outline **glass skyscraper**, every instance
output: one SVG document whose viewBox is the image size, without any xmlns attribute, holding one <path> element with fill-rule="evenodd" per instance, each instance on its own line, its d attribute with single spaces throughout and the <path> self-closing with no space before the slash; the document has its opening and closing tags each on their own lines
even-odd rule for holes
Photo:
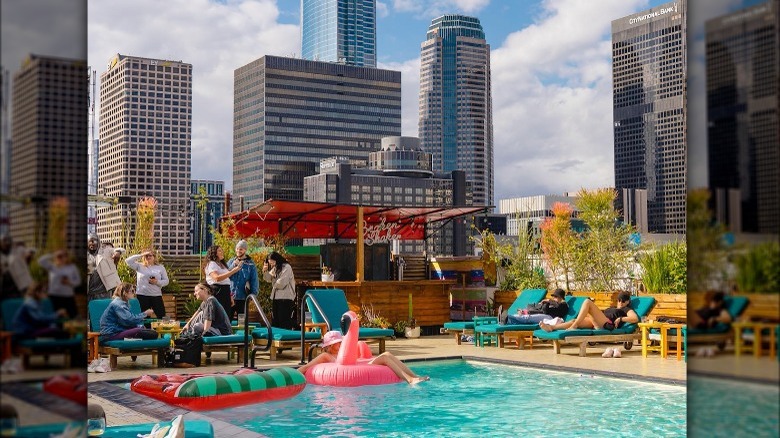
<svg viewBox="0 0 780 438">
<path fill-rule="evenodd" d="M 432 154 L 434 172 L 464 171 L 473 191 L 473 201 L 475 205 L 493 205 L 494 192 L 492 106 L 490 72 L 490 48 L 486 41 L 480 21 L 476 18 L 459 15 L 445 15 L 433 20 L 427 32 L 426 40 L 421 45 L 421 62 L 419 108 L 419 135 L 422 149 Z"/>
<path fill-rule="evenodd" d="M 342 63 L 349 65 L 376 68 L 376 0 L 301 0 L 302 58 L 311 60 Z"/>
<path fill-rule="evenodd" d="M 612 21 L 614 156 L 615 188 L 646 190 L 648 231 L 652 233 L 685 233 L 686 225 L 687 156 L 686 131 L 686 2 L 683 0 L 664 4 L 658 7 Z M 622 195 L 623 191 L 618 190 L 620 198 L 619 209 L 632 208 Z"/>
<path fill-rule="evenodd" d="M 778 105 L 778 63 L 780 56 L 777 37 L 776 2 L 768 2 L 713 19 L 706 23 L 707 100 L 708 130 L 708 170 L 709 186 L 714 192 L 716 220 L 729 226 L 733 232 L 774 233 L 780 232 L 780 205 L 778 201 L 780 182 L 780 127 Z"/>
</svg>

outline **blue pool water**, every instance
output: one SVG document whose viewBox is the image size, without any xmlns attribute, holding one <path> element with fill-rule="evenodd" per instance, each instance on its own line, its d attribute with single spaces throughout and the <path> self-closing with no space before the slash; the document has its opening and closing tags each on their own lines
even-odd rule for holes
<svg viewBox="0 0 780 438">
<path fill-rule="evenodd" d="M 684 386 L 665 385 L 470 361 L 450 360 L 431 362 L 411 363 L 410 367 L 417 373 L 430 376 L 432 380 L 413 386 L 403 384 L 349 388 L 338 388 L 309 385 L 297 397 L 283 401 L 248 406 L 220 411 L 209 411 L 208 415 L 270 437 L 321 436 L 372 436 L 395 437 L 418 436 L 567 436 L 686 436 L 686 390 Z"/>
<path fill-rule="evenodd" d="M 752 438 L 770 437 L 777 438 L 780 425 L 780 390 L 777 385 L 748 383 L 743 381 L 737 381 L 704 377 L 690 376 L 688 381 L 689 395 L 689 405 L 691 412 L 689 433 L 691 437 L 721 437 L 748 436 Z"/>
</svg>

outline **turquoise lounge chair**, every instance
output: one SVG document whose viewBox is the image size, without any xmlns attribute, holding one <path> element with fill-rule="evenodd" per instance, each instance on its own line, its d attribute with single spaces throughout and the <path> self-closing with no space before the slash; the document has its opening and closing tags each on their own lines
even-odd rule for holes
<svg viewBox="0 0 780 438">
<path fill-rule="evenodd" d="M 16 436 L 31 438 L 50 438 L 51 436 L 60 434 L 67 428 L 69 424 L 73 427 L 84 423 L 82 422 L 75 422 L 71 423 L 59 423 L 17 427 Z M 147 434 L 152 430 L 156 423 L 143 423 L 119 426 L 110 426 L 106 427 L 105 431 L 101 436 L 104 438 L 118 438 L 135 437 L 139 434 Z M 214 438 L 214 433 L 213 427 L 208 421 L 202 420 L 184 420 L 184 438 Z M 171 422 L 163 422 L 162 425 L 169 425 Z"/>
<path fill-rule="evenodd" d="M 271 332 L 272 339 L 269 351 L 270 356 L 270 360 L 276 360 L 279 353 L 285 350 L 300 347 L 301 335 L 301 331 L 272 327 Z M 319 343 L 322 339 L 323 333 L 306 331 L 304 333 L 304 356 L 308 353 L 308 349 L 314 344 Z M 267 330 L 266 326 L 254 329 L 252 335 L 253 341 L 256 345 L 265 346 L 268 341 Z"/>
<path fill-rule="evenodd" d="M 518 347 L 523 350 L 524 341 L 524 337 L 532 335 L 534 331 L 539 329 L 539 324 L 506 324 L 502 325 L 496 324 L 477 326 L 475 335 L 490 336 L 498 336 L 498 343 L 499 347 L 504 347 L 504 337 L 516 337 L 518 340 Z M 566 296 L 566 300 L 568 307 L 568 312 L 563 321 L 568 321 L 575 318 L 579 309 L 584 301 L 587 297 Z M 525 308 L 513 304 L 509 310 L 512 314 L 516 313 L 518 308 Z"/>
<path fill-rule="evenodd" d="M 509 315 L 516 313 L 518 309 L 526 308 L 530 304 L 537 303 L 543 299 L 548 292 L 544 289 L 526 289 L 521 292 L 512 304 L 507 311 Z M 475 325 L 473 321 L 451 321 L 444 324 L 444 331 L 449 334 L 454 334 L 457 344 L 461 345 L 461 336 L 466 333 L 474 333 Z M 499 335 L 499 346 L 503 346 L 503 339 Z"/>
<path fill-rule="evenodd" d="M 305 297 L 308 308 L 312 315 L 312 322 L 317 323 L 323 323 L 327 324 L 327 330 L 340 330 L 341 318 L 343 314 L 349 310 L 349 308 L 344 291 L 339 289 L 314 289 L 306 292 Z M 376 341 L 379 345 L 379 354 L 385 352 L 385 340 L 394 338 L 394 329 L 387 329 L 360 327 L 359 332 L 359 339 L 371 343 Z"/>
<path fill-rule="evenodd" d="M 560 354 L 560 346 L 563 344 L 578 344 L 580 347 L 579 356 L 586 356 L 588 344 L 594 342 L 624 342 L 625 349 L 630 349 L 634 341 L 641 338 L 637 324 L 624 324 L 623 326 L 614 330 L 598 329 L 587 329 L 557 330 L 550 332 L 540 329 L 534 331 L 533 334 L 536 338 L 553 341 L 555 354 Z M 648 296 L 634 297 L 631 300 L 631 307 L 635 310 L 641 322 L 643 317 L 647 316 L 655 305 L 655 298 Z M 579 312 L 581 304 L 573 309 L 575 314 Z"/>
<path fill-rule="evenodd" d="M 74 354 L 83 354 L 82 346 L 84 337 L 84 334 L 78 334 L 68 339 L 29 339 L 19 340 L 13 339 L 12 344 L 14 352 L 22 356 L 23 364 L 25 369 L 29 368 L 31 356 L 48 356 L 54 354 L 63 354 L 65 357 L 65 362 L 66 366 L 74 362 L 78 363 Z M 20 298 L 7 299 L 2 301 L 2 318 L 4 331 L 13 332 L 13 328 L 14 318 L 18 310 L 22 305 L 24 299 Z M 49 299 L 43 299 L 40 304 L 43 309 L 50 312 L 54 310 Z"/>
<path fill-rule="evenodd" d="M 171 344 L 170 336 L 167 334 L 162 338 L 147 340 L 127 341 L 123 340 L 105 341 L 100 341 L 98 350 L 99 354 L 108 355 L 112 369 L 116 368 L 118 356 L 131 356 L 133 362 L 138 355 L 152 355 L 152 363 L 162 367 L 164 361 L 159 360 L 164 357 L 165 351 L 169 349 Z M 110 303 L 112 299 L 96 299 L 89 302 L 88 306 L 89 310 L 90 330 L 94 332 L 100 332 L 100 319 Z M 130 311 L 135 314 L 143 312 L 137 299 L 133 298 L 128 301 Z"/>
<path fill-rule="evenodd" d="M 732 340 L 734 335 L 731 324 L 720 323 L 709 329 L 702 329 L 690 327 L 687 330 L 687 341 L 691 344 L 717 344 L 722 348 L 728 340 Z M 749 301 L 747 297 L 739 296 L 726 296 L 724 299 L 724 305 L 731 317 L 732 321 L 736 321 L 744 312 L 749 305 Z"/>
</svg>

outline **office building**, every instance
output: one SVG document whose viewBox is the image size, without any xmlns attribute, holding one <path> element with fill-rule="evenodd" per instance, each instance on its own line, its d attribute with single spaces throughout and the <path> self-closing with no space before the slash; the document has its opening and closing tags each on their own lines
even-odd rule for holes
<svg viewBox="0 0 780 438">
<path fill-rule="evenodd" d="M 210 180 L 191 180 L 191 203 L 190 210 L 192 213 L 192 238 L 191 245 L 193 253 L 205 252 L 208 248 L 214 244 L 212 230 L 219 230 L 219 219 L 225 215 L 225 204 L 224 181 Z"/>
<path fill-rule="evenodd" d="M 510 236 L 518 236 L 522 230 L 537 238 L 541 236 L 541 224 L 548 218 L 554 217 L 553 206 L 557 203 L 569 204 L 572 212 L 572 228 L 582 230 L 581 220 L 577 219 L 578 211 L 576 205 L 577 197 L 564 194 L 562 195 L 540 195 L 503 199 L 499 201 L 499 214 L 506 215 L 506 234 Z"/>
<path fill-rule="evenodd" d="M 473 188 L 473 205 L 493 205 L 494 181 L 492 107 L 490 71 L 490 48 L 485 39 L 485 35 L 479 19 L 460 15 L 445 15 L 433 20 L 427 32 L 426 39 L 421 45 L 421 60 L 419 106 L 419 133 L 422 149 L 432 154 L 433 170 L 437 172 L 450 172 L 462 169 Z"/>
<path fill-rule="evenodd" d="M 776 2 L 767 2 L 710 20 L 706 24 L 706 55 L 708 143 L 708 185 L 713 191 L 714 208 L 718 221 L 729 226 L 731 232 L 742 232 L 776 234 L 780 233 L 780 129 L 778 109 L 778 32 Z"/>
<path fill-rule="evenodd" d="M 685 233 L 686 221 L 687 160 L 686 127 L 686 0 L 679 0 L 612 21 L 614 155 L 615 186 L 618 190 L 618 210 L 624 210 L 623 189 L 646 189 L 648 231 L 652 233 Z"/>
<path fill-rule="evenodd" d="M 181 255 L 190 253 L 191 238 L 189 233 L 190 201 L 192 100 L 192 67 L 189 63 L 118 54 L 110 60 L 107 70 L 101 74 L 100 93 L 100 151 L 98 159 L 98 194 L 109 197 L 129 197 L 131 203 L 98 208 L 98 233 L 101 239 L 111 241 L 117 246 L 127 246 L 131 242 L 135 227 L 135 209 L 139 199 L 152 196 L 158 202 L 154 226 L 155 246 L 164 255 Z"/>
<path fill-rule="evenodd" d="M 370 153 L 368 166 L 341 158 L 330 158 L 322 161 L 319 174 L 305 178 L 305 200 L 309 201 L 397 207 L 437 207 L 466 205 L 468 194 L 464 171 L 454 171 L 449 174 L 434 173 L 431 168 L 431 155 L 421 150 L 418 137 L 389 136 L 382 139 L 382 150 Z M 401 241 L 400 251 L 405 254 L 421 254 L 427 249 L 428 254 L 445 255 L 465 255 L 468 244 L 463 220 L 461 218 L 457 227 L 447 223 L 440 229 L 432 229 L 427 248 L 423 241 Z"/>
<path fill-rule="evenodd" d="M 355 66 L 376 68 L 376 0 L 301 0 L 301 26 L 302 58 L 309 60 L 340 63 Z"/>
<path fill-rule="evenodd" d="M 243 199 L 247 208 L 269 199 L 303 200 L 303 177 L 316 174 L 322 159 L 334 156 L 355 160 L 367 160 L 370 152 L 379 150 L 381 137 L 401 134 L 401 72 L 273 56 L 265 56 L 235 70 L 234 85 L 233 197 Z"/>
<path fill-rule="evenodd" d="M 73 255 L 86 251 L 86 197 L 87 175 L 83 168 L 86 161 L 87 123 L 87 70 L 85 61 L 30 54 L 13 77 L 11 103 L 12 101 L 9 193 L 17 200 L 26 199 L 32 202 L 10 204 L 10 232 L 15 241 L 24 242 L 27 246 L 42 250 L 49 245 L 60 245 L 61 237 L 49 239 L 48 219 L 51 202 L 58 198 L 67 198 L 67 215 L 64 244 Z"/>
<path fill-rule="evenodd" d="M 9 132 L 10 123 L 9 118 L 10 114 L 9 110 L 10 78 L 9 72 L 4 67 L 0 67 L 0 82 L 1 86 L 0 93 L 0 123 L 2 127 L 0 129 L 0 195 L 9 196 L 10 178 L 10 148 L 11 142 Z M 8 233 L 10 220 L 9 205 L 5 198 L 0 204 L 0 235 Z"/>
</svg>

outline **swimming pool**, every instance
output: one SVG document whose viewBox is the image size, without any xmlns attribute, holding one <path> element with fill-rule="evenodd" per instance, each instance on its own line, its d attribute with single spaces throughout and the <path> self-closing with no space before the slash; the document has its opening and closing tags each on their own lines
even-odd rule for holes
<svg viewBox="0 0 780 438">
<path fill-rule="evenodd" d="M 486 434 L 493 436 L 586 436 L 610 435 L 627 436 L 686 436 L 686 390 L 684 386 L 667 385 L 463 360 L 429 362 L 413 362 L 408 365 L 417 373 L 430 376 L 432 380 L 413 386 L 403 384 L 349 388 L 337 388 L 309 385 L 295 398 L 283 401 L 208 412 L 208 416 L 272 437 L 305 436 L 475 436 Z"/>
<path fill-rule="evenodd" d="M 690 407 L 693 413 L 690 419 L 690 437 L 717 437 L 748 436 L 753 438 L 766 437 L 777 437 L 780 424 L 780 390 L 775 383 L 760 384 L 717 378 L 697 376 L 690 376 L 688 382 Z"/>
</svg>

